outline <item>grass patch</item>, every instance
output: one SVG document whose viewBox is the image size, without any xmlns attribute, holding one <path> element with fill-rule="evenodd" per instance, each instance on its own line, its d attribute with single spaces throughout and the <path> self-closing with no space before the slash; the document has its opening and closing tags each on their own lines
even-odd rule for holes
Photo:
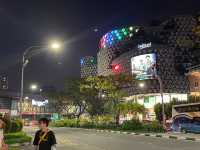
<svg viewBox="0 0 200 150">
<path fill-rule="evenodd" d="M 8 150 L 21 150 L 19 149 L 21 148 L 12 146 L 8 148 L 10 149 Z"/>
<path fill-rule="evenodd" d="M 162 135 L 156 135 L 156 137 L 162 137 Z"/>
<path fill-rule="evenodd" d="M 145 134 L 145 136 L 150 136 L 150 134 Z"/>
<path fill-rule="evenodd" d="M 178 139 L 178 137 L 176 136 L 169 136 L 170 139 Z"/>
<path fill-rule="evenodd" d="M 11 133 L 5 134 L 5 143 L 9 145 L 11 144 L 22 143 L 31 142 L 32 138 L 33 137 L 28 136 L 26 133 L 22 132 L 18 132 L 16 133 Z"/>
<path fill-rule="evenodd" d="M 185 140 L 189 140 L 193 141 L 197 140 L 195 138 L 187 137 L 186 136 Z"/>
</svg>

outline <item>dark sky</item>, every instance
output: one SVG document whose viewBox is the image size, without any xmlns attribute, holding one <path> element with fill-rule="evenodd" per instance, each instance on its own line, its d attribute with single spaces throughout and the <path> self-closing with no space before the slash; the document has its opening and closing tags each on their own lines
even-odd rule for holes
<svg viewBox="0 0 200 150">
<path fill-rule="evenodd" d="M 0 0 L 0 53 L 0 73 L 5 73 L 9 75 L 9 85 L 10 89 L 18 89 L 19 91 L 20 71 L 19 64 L 22 52 L 29 46 L 43 44 L 52 39 L 60 39 L 65 41 L 65 47 L 62 53 L 56 55 L 52 53 L 43 53 L 32 59 L 25 72 L 25 80 L 26 86 L 32 82 L 39 83 L 41 86 L 46 85 L 54 85 L 60 88 L 63 86 L 63 82 L 65 78 L 75 77 L 79 77 L 79 58 L 86 55 L 94 55 L 95 57 L 98 47 L 98 42 L 101 36 L 106 32 L 115 28 L 130 25 L 137 25 L 146 24 L 153 19 L 175 15 L 186 14 L 193 14 L 196 12 L 200 11 L 200 0 L 97 0 L 17 0 Z M 94 32 L 95 27 L 100 31 Z"/>
</svg>

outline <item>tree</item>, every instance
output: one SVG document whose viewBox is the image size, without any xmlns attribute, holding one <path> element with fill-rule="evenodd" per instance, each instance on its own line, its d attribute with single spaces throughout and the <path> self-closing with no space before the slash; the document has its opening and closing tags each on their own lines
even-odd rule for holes
<svg viewBox="0 0 200 150">
<path fill-rule="evenodd" d="M 65 93 L 64 92 L 52 91 L 51 92 L 47 92 L 43 94 L 49 99 L 49 107 L 51 112 L 58 112 L 60 114 L 65 114 L 69 115 L 72 109 L 72 103 Z"/>
<path fill-rule="evenodd" d="M 126 86 L 126 87 L 133 83 L 135 81 L 133 76 L 124 74 L 117 74 L 119 75 L 101 76 L 89 77 L 85 79 L 83 83 L 81 85 L 81 92 L 87 97 L 86 100 L 88 104 L 88 111 L 92 116 L 95 115 L 101 115 L 107 113 L 114 113 L 114 114 L 116 118 L 116 122 L 118 122 L 119 118 L 119 114 L 118 113 L 116 114 L 114 110 L 115 106 L 120 103 L 127 94 L 126 92 L 122 90 L 122 87 Z M 106 110 L 107 107 L 111 107 L 107 109 Z M 109 110 L 110 108 L 110 112 L 107 111 Z"/>
<path fill-rule="evenodd" d="M 108 95 L 105 97 L 101 96 L 106 92 L 109 90 L 114 89 L 114 88 L 110 82 L 107 81 L 105 77 L 101 76 L 97 76 L 93 77 L 89 77 L 83 80 L 83 81 L 80 87 L 81 92 L 83 97 L 85 97 L 86 102 L 88 106 L 87 108 L 87 112 L 92 116 L 105 114 L 104 113 L 104 106 L 106 102 L 107 98 L 108 100 Z"/>
<path fill-rule="evenodd" d="M 124 115 L 130 113 L 136 116 L 138 114 L 136 113 L 143 114 L 145 111 L 145 107 L 142 105 L 138 103 L 135 103 L 130 102 L 126 103 L 121 103 L 116 106 L 116 111 L 119 113 Z"/>
<path fill-rule="evenodd" d="M 82 82 L 81 79 L 69 79 L 71 80 L 66 80 L 65 85 L 65 92 L 68 97 L 70 100 L 75 109 L 75 114 L 74 112 L 75 117 L 79 118 L 84 112 L 85 114 L 86 106 L 87 108 L 86 100 L 84 96 L 81 92 L 80 90 L 80 86 Z"/>
</svg>

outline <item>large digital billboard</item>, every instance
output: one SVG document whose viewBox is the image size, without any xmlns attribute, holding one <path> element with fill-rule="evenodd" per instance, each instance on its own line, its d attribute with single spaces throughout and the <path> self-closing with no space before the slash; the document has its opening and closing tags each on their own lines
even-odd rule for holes
<svg viewBox="0 0 200 150">
<path fill-rule="evenodd" d="M 152 54 L 146 54 L 133 57 L 131 59 L 132 74 L 136 75 L 136 79 L 142 80 L 149 79 L 153 79 L 153 78 L 156 73 L 156 54 L 154 53 L 150 53 Z"/>
</svg>

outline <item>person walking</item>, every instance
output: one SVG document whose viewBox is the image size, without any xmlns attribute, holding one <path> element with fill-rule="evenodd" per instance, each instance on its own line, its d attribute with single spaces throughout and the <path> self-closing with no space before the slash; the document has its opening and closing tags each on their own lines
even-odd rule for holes
<svg viewBox="0 0 200 150">
<path fill-rule="evenodd" d="M 40 130 L 35 133 L 35 137 L 33 143 L 33 144 L 35 148 L 35 150 L 56 150 L 56 143 L 57 145 L 55 135 L 52 131 L 48 129 L 49 121 L 47 118 L 41 118 L 39 121 L 39 126 Z"/>
<path fill-rule="evenodd" d="M 4 131 L 3 131 L 6 125 L 3 119 L 1 117 L 0 119 L 0 150 L 8 150 L 8 146 L 9 145 L 5 144 L 4 137 Z"/>
</svg>

